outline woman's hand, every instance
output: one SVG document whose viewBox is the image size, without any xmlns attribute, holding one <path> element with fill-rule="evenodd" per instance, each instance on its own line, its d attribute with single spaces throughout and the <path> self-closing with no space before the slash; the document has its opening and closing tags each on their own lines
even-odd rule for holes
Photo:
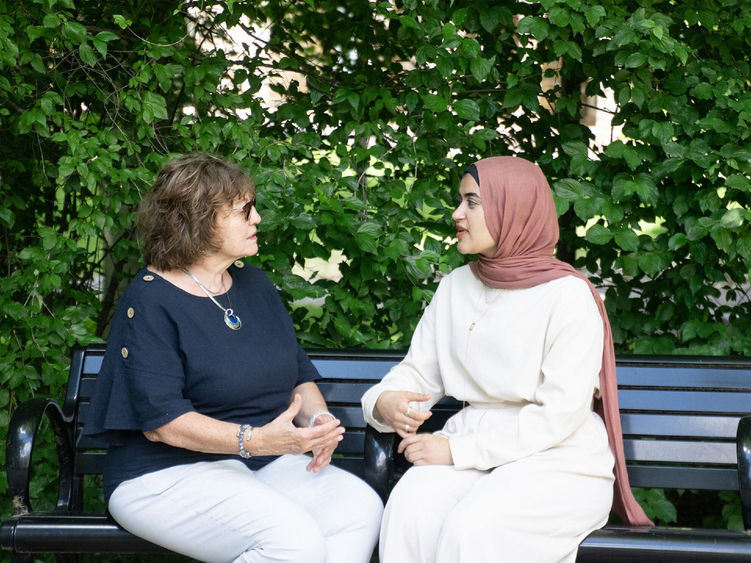
<svg viewBox="0 0 751 563">
<path fill-rule="evenodd" d="M 311 428 L 300 428 L 295 426 L 293 421 L 299 412 L 302 405 L 302 397 L 296 393 L 294 399 L 288 408 L 270 423 L 255 429 L 246 448 L 253 456 L 268 455 L 299 454 L 313 451 L 316 456 L 308 467 L 316 471 L 327 464 L 331 454 L 342 437 L 345 429 L 340 425 L 340 421 L 331 417 L 320 417 L 316 420 L 317 424 Z"/>
<path fill-rule="evenodd" d="M 411 407 L 410 402 L 423 402 L 431 399 L 431 395 L 404 391 L 384 391 L 379 396 L 376 402 L 375 407 L 382 419 L 394 429 L 397 434 L 403 438 L 416 432 L 420 425 L 432 415 L 430 411 L 423 412 Z"/>
<path fill-rule="evenodd" d="M 306 468 L 306 470 L 315 472 L 319 471 L 330 463 L 332 454 L 338 445 L 339 439 L 312 450 L 313 458 Z M 319 426 L 335 420 L 334 416 L 328 413 L 324 413 L 316 417 L 314 422 L 314 426 Z"/>
<path fill-rule="evenodd" d="M 415 434 L 406 437 L 400 442 L 397 451 L 404 454 L 406 459 L 413 464 L 418 466 L 423 465 L 453 465 L 453 460 L 448 439 L 442 436 L 430 434 Z"/>
</svg>

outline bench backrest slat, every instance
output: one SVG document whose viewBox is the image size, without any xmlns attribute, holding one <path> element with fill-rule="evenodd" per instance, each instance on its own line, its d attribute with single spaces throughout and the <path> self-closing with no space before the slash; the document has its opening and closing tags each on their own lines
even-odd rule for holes
<svg viewBox="0 0 751 563">
<path fill-rule="evenodd" d="M 621 416 L 623 435 L 668 437 L 721 438 L 731 440 L 735 439 L 739 416 L 703 416 L 651 414 L 623 412 Z"/>
<path fill-rule="evenodd" d="M 637 440 L 627 438 L 623 439 L 625 455 L 627 459 L 644 461 L 678 463 L 730 465 L 737 465 L 735 443 L 723 443 L 670 440 L 647 440 L 641 439 Z"/>
<path fill-rule="evenodd" d="M 738 480 L 736 468 L 715 468 L 676 466 L 648 465 L 639 465 L 627 464 L 630 482 L 633 487 L 687 489 L 734 491 L 738 491 Z"/>
<path fill-rule="evenodd" d="M 621 410 L 653 410 L 661 412 L 691 412 L 724 413 L 741 415 L 746 413 L 751 405 L 751 392 L 698 391 L 650 389 L 646 390 L 619 389 L 619 402 Z"/>
</svg>

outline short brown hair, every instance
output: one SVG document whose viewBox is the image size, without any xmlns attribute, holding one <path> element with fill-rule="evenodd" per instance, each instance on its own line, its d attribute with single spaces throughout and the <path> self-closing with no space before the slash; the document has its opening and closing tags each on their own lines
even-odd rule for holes
<svg viewBox="0 0 751 563">
<path fill-rule="evenodd" d="M 153 189 L 143 197 L 137 216 L 137 226 L 146 263 L 164 271 L 188 267 L 202 256 L 219 250 L 221 243 L 216 236 L 216 214 L 218 209 L 239 199 L 255 197 L 255 186 L 252 180 L 240 167 L 214 155 L 203 153 L 180 155 L 167 162 L 158 174 Z"/>
</svg>

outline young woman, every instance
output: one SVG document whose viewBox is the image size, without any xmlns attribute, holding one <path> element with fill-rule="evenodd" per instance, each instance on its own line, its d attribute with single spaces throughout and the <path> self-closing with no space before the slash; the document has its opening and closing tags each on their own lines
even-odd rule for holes
<svg viewBox="0 0 751 563">
<path fill-rule="evenodd" d="M 458 269 L 442 279 L 415 332 L 406 358 L 363 396 L 363 411 L 368 422 L 380 431 L 396 431 L 402 438 L 398 448 L 413 465 L 393 489 L 384 514 L 380 538 L 381 563 L 414 562 L 574 562 L 580 540 L 606 523 L 613 499 L 614 456 L 616 472 L 616 507 L 629 523 L 651 524 L 631 494 L 624 465 L 616 393 L 613 345 L 604 305 L 590 283 L 570 266 L 552 257 L 559 234 L 553 197 L 544 175 L 536 165 L 517 157 L 492 157 L 473 164 L 460 182 L 460 202 L 453 214 L 460 253 L 478 255 L 478 260 Z M 429 408 L 446 394 L 455 397 L 466 405 L 435 434 L 416 434 L 417 429 L 430 415 Z M 603 399 L 605 421 L 592 408 Z"/>
</svg>

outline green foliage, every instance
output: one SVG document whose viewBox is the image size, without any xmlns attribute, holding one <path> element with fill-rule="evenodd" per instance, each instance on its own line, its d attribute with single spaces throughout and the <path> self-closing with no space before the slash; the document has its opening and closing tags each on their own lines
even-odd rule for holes
<svg viewBox="0 0 751 563">
<path fill-rule="evenodd" d="M 663 489 L 643 489 L 635 488 L 634 493 L 635 497 L 644 509 L 647 516 L 657 525 L 668 525 L 677 523 L 677 512 L 673 503 L 667 499 Z"/>
<path fill-rule="evenodd" d="M 749 232 L 751 79 L 748 59 L 751 21 L 749 0 L 658 2 L 632 0 L 508 2 L 470 0 L 183 2 L 172 1 L 0 0 L 0 254 L 4 277 L 0 279 L 0 439 L 14 405 L 35 394 L 61 396 L 70 346 L 104 337 L 117 295 L 140 261 L 132 228 L 132 211 L 169 154 L 203 150 L 226 155 L 245 166 L 260 186 L 261 254 L 254 259 L 282 289 L 304 345 L 354 347 L 405 347 L 441 273 L 464 262 L 449 243 L 454 233 L 450 216 L 460 175 L 468 163 L 485 156 L 518 153 L 541 164 L 553 187 L 561 221 L 560 257 L 588 271 L 605 289 L 618 351 L 646 353 L 748 354 L 751 346 L 747 277 L 751 263 L 751 236 Z M 623 133 L 601 147 L 581 118 L 594 96 L 613 91 L 612 123 Z M 329 259 L 335 250 L 343 255 L 339 282 L 317 275 L 310 283 L 292 271 L 312 258 Z M 228 27 L 243 29 L 247 35 L 228 37 Z"/>
</svg>

